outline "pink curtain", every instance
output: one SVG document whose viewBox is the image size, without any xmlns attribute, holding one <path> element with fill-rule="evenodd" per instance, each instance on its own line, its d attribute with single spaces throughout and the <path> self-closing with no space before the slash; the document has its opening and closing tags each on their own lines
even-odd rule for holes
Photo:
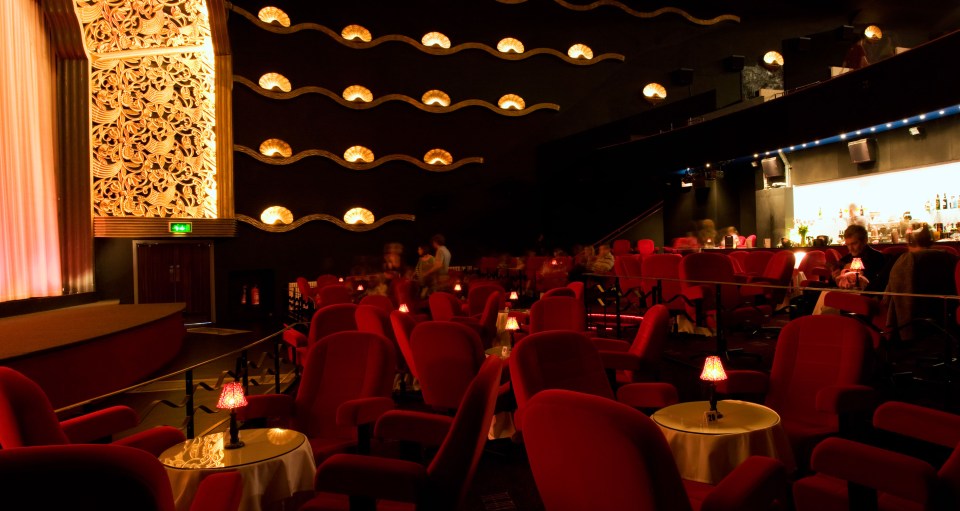
<svg viewBox="0 0 960 511">
<path fill-rule="evenodd" d="M 0 301 L 58 295 L 62 294 L 57 215 L 57 197 L 55 175 L 55 57 L 45 34 L 43 16 L 37 0 L 1 0 L 0 5 Z"/>
</svg>

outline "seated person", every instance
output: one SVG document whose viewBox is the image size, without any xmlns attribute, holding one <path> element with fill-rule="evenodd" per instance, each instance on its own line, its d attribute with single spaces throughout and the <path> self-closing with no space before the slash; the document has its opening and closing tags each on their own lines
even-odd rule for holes
<svg viewBox="0 0 960 511">
<path fill-rule="evenodd" d="M 844 232 L 844 240 L 849 252 L 838 260 L 838 268 L 834 269 L 832 275 L 837 287 L 844 289 L 858 289 L 868 291 L 883 291 L 886 286 L 887 274 L 885 270 L 886 262 L 884 254 L 871 247 L 868 243 L 868 237 L 866 228 L 858 224 L 851 224 Z M 854 258 L 859 258 L 863 267 L 861 270 L 849 270 Z"/>
<path fill-rule="evenodd" d="M 956 291 L 952 277 L 957 258 L 950 253 L 930 248 L 933 244 L 932 234 L 926 224 L 916 224 L 910 227 L 910 233 L 907 238 L 909 250 L 898 258 L 891 268 L 886 291 L 893 293 L 954 295 Z M 916 337 L 916 319 L 929 319 L 940 323 L 943 318 L 943 303 L 941 299 L 906 296 L 890 296 L 880 309 L 887 311 L 886 327 L 897 331 L 901 340 L 911 340 Z"/>
<path fill-rule="evenodd" d="M 615 262 L 615 258 L 613 255 L 609 244 L 601 244 L 599 247 L 599 252 L 595 260 L 589 270 L 594 273 L 609 273 L 613 269 Z"/>
</svg>

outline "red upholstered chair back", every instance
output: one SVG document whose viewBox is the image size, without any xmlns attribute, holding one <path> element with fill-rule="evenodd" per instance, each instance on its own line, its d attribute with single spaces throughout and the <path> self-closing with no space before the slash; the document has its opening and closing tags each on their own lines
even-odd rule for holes
<svg viewBox="0 0 960 511">
<path fill-rule="evenodd" d="M 618 239 L 613 242 L 611 249 L 612 253 L 616 256 L 630 254 L 631 250 L 631 244 L 630 240 L 624 239 Z"/>
<path fill-rule="evenodd" d="M 333 438 L 356 439 L 355 428 L 337 426 L 336 421 L 337 408 L 347 400 L 369 397 L 391 397 L 396 364 L 395 349 L 391 341 L 380 335 L 367 332 L 348 331 L 334 333 L 322 338 L 309 349 L 306 357 L 302 376 L 295 402 L 294 428 L 310 438 L 322 437 Z"/>
<path fill-rule="evenodd" d="M 599 353 L 584 333 L 565 331 L 548 331 L 528 335 L 518 342 L 512 351 L 509 361 L 512 382 L 518 407 L 516 418 L 517 426 L 522 428 L 524 409 L 531 398 L 544 390 L 557 388 L 597 395 L 613 400 L 614 396 Z"/>
<path fill-rule="evenodd" d="M 501 297 L 498 307 L 503 308 L 503 298 L 505 291 L 502 285 L 496 282 L 490 281 L 471 282 L 469 289 L 467 298 L 468 312 L 469 316 L 482 314 L 488 298 L 491 294 L 499 292 Z"/>
<path fill-rule="evenodd" d="M 639 356 L 645 364 L 657 365 L 659 362 L 667 340 L 670 328 L 670 312 L 665 306 L 658 304 L 648 309 L 644 315 L 637 333 L 628 351 Z"/>
<path fill-rule="evenodd" d="M 645 258 L 642 267 L 642 274 L 644 278 L 644 290 L 653 290 L 657 285 L 657 279 L 673 279 L 661 281 L 662 288 L 661 293 L 665 305 L 672 311 L 685 311 L 684 303 L 681 299 L 670 300 L 682 294 L 682 288 L 679 280 L 679 269 L 683 256 L 676 254 L 653 254 Z"/>
<path fill-rule="evenodd" d="M 651 239 L 639 239 L 637 243 L 636 249 L 638 254 L 641 256 L 645 256 L 650 255 L 654 253 L 656 249 L 655 242 Z"/>
<path fill-rule="evenodd" d="M 480 316 L 480 325 L 489 332 L 496 332 L 498 315 L 504 304 L 504 293 L 499 291 L 489 295 Z"/>
<path fill-rule="evenodd" d="M 616 257 L 614 268 L 615 273 L 619 280 L 619 285 L 621 292 L 626 293 L 633 289 L 642 287 L 643 281 L 641 278 L 642 272 L 643 257 L 638 255 L 626 255 Z"/>
<path fill-rule="evenodd" d="M 370 295 L 366 295 L 360 300 L 359 305 L 364 306 L 364 305 L 375 306 L 388 313 L 396 308 L 391 299 L 384 295 L 377 295 L 374 294 Z"/>
<path fill-rule="evenodd" d="M 398 307 L 403 304 L 406 304 L 411 312 L 418 310 L 419 300 L 419 285 L 415 282 L 409 279 L 400 278 L 394 280 L 393 293 L 393 297 Z"/>
<path fill-rule="evenodd" d="M 459 509 L 475 473 L 487 436 L 492 421 L 501 375 L 502 363 L 498 357 L 489 357 L 483 363 L 465 391 L 446 437 L 427 469 L 431 484 L 428 509 Z"/>
<path fill-rule="evenodd" d="M 742 273 L 746 271 L 745 268 L 746 260 L 750 252 L 746 251 L 733 251 L 727 254 L 733 262 L 734 268 L 735 273 Z"/>
<path fill-rule="evenodd" d="M 949 253 L 957 257 L 960 257 L 960 251 L 953 247 L 948 245 L 934 244 L 931 248 L 944 251 Z"/>
<path fill-rule="evenodd" d="M 352 303 L 353 299 L 350 290 L 341 283 L 325 285 L 324 287 L 320 288 L 317 295 L 318 307 L 323 307 L 335 304 Z"/>
<path fill-rule="evenodd" d="M 419 378 L 418 372 L 415 366 L 412 351 L 410 345 L 410 340 L 411 334 L 417 323 L 411 313 L 406 313 L 398 311 L 393 311 L 389 314 L 394 335 L 401 353 L 406 362 L 408 368 L 413 376 Z"/>
<path fill-rule="evenodd" d="M 310 329 L 308 335 L 308 345 L 313 343 L 333 333 L 344 331 L 356 330 L 357 326 L 355 318 L 356 305 L 347 303 L 343 303 L 326 306 L 318 309 L 311 320 Z"/>
<path fill-rule="evenodd" d="M 770 251 L 755 250 L 749 252 L 743 262 L 744 271 L 747 273 L 757 275 L 762 275 L 774 253 Z"/>
<path fill-rule="evenodd" d="M 816 407 L 816 396 L 821 389 L 831 386 L 863 383 L 871 341 L 868 331 L 856 319 L 835 315 L 802 316 L 791 321 L 782 329 L 777 342 L 765 404 L 778 412 L 785 421 L 837 428 L 837 415 L 819 412 Z"/>
<path fill-rule="evenodd" d="M 680 263 L 680 278 L 686 281 L 735 282 L 732 261 L 725 254 L 714 252 L 703 252 L 687 254 Z M 733 310 L 743 302 L 737 286 L 721 284 L 721 307 L 725 310 Z M 695 282 L 683 282 L 681 286 L 685 289 L 702 285 L 710 286 L 710 290 L 704 293 L 703 306 L 705 311 L 711 311 L 717 308 L 715 287 L 710 284 L 699 284 Z M 688 306 L 687 314 L 691 317 L 695 317 L 696 312 L 692 306 Z"/>
<path fill-rule="evenodd" d="M 575 298 L 579 301 L 583 302 L 584 283 L 579 281 L 575 281 L 567 284 L 567 288 L 574 290 Z"/>
<path fill-rule="evenodd" d="M 819 250 L 813 250 L 806 253 L 800 263 L 798 270 L 804 273 L 808 279 L 815 278 L 810 273 L 813 268 L 826 268 L 826 256 L 824 252 Z"/>
<path fill-rule="evenodd" d="M 307 300 L 313 300 L 315 295 L 317 294 L 317 289 L 313 288 L 309 285 L 309 281 L 303 277 L 297 277 L 296 281 L 298 290 L 300 295 L 302 299 Z"/>
<path fill-rule="evenodd" d="M 484 359 L 483 347 L 480 337 L 473 329 L 460 323 L 441 321 L 426 321 L 418 324 L 413 330 L 410 341 L 411 350 L 418 373 L 424 402 L 437 408 L 452 410 L 458 408 L 465 392 Z"/>
<path fill-rule="evenodd" d="M 5 449 L 45 445 L 69 444 L 69 440 L 64 433 L 48 398 L 40 386 L 24 375 L 12 369 L 0 366 L 0 448 Z"/>
<path fill-rule="evenodd" d="M 524 421 L 524 441 L 538 491 L 547 511 L 618 510 L 656 510 L 689 511 L 691 507 L 672 453 L 659 427 L 641 412 L 610 399 L 564 390 L 546 390 L 530 399 Z"/>
<path fill-rule="evenodd" d="M 390 318 L 390 312 L 376 306 L 368 305 L 360 305 L 356 307 L 355 317 L 358 331 L 373 333 L 385 337 L 393 343 L 396 353 L 397 368 L 401 370 L 406 367 Z"/>
<path fill-rule="evenodd" d="M 318 290 L 329 285 L 344 285 L 337 276 L 330 274 L 324 274 L 317 277 L 316 282 L 316 289 Z"/>
<path fill-rule="evenodd" d="M 838 269 L 837 266 L 839 261 L 842 257 L 841 253 L 837 249 L 829 248 L 824 251 L 825 257 L 825 261 L 828 268 L 833 269 Z"/>
<path fill-rule="evenodd" d="M 550 259 L 550 257 L 542 256 L 529 256 L 525 262 L 524 270 L 526 279 L 532 283 L 536 281 L 540 270 L 545 262 Z"/>
<path fill-rule="evenodd" d="M 768 282 L 774 285 L 787 286 L 791 284 L 796 261 L 794 253 L 788 250 L 783 250 L 775 253 L 770 259 L 762 275 Z M 786 289 L 767 288 L 764 291 L 774 308 L 782 301 L 786 293 Z"/>
<path fill-rule="evenodd" d="M 581 332 L 585 331 L 585 312 L 583 302 L 570 296 L 543 297 L 533 304 L 530 311 L 530 332 L 533 333 L 551 330 L 563 330 Z"/>
<path fill-rule="evenodd" d="M 460 300 L 454 295 L 444 292 L 434 292 L 429 297 L 429 306 L 431 314 L 431 318 L 436 321 L 449 321 L 455 316 L 464 316 Z"/>
<path fill-rule="evenodd" d="M 557 287 L 549 290 L 542 294 L 542 298 L 561 296 L 575 298 L 576 294 L 574 290 L 568 287 Z"/>
</svg>

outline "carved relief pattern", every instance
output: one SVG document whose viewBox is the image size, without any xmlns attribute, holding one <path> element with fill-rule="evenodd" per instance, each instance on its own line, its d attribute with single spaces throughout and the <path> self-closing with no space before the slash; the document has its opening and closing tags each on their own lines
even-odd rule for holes
<svg viewBox="0 0 960 511">
<path fill-rule="evenodd" d="M 85 44 L 91 56 L 91 116 L 93 200 L 95 216 L 217 218 L 215 130 L 215 70 L 205 0 L 75 0 L 77 16 L 83 24 Z"/>
</svg>

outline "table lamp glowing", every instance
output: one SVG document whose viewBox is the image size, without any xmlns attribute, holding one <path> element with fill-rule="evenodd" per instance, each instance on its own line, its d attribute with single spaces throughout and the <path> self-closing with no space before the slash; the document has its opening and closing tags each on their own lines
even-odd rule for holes
<svg viewBox="0 0 960 511">
<path fill-rule="evenodd" d="M 455 292 L 461 292 L 462 290 L 461 284 L 457 283 L 458 284 L 455 284 L 453 289 L 454 289 Z"/>
<path fill-rule="evenodd" d="M 515 331 L 520 329 L 519 325 L 516 317 L 509 317 L 504 328 L 509 331 Z"/>
<path fill-rule="evenodd" d="M 364 286 L 361 284 L 359 284 L 356 289 L 359 293 L 360 292 L 364 291 Z"/>
<path fill-rule="evenodd" d="M 409 311 L 409 308 L 407 304 L 406 303 L 401 303 L 398 310 L 401 312 L 406 313 L 410 312 Z"/>
<path fill-rule="evenodd" d="M 708 356 L 705 360 L 703 370 L 700 376 L 701 381 L 710 382 L 710 391 L 709 395 L 710 407 L 710 411 L 717 412 L 718 418 L 723 416 L 717 411 L 716 384 L 717 381 L 723 381 L 727 379 L 722 363 L 719 356 Z"/>
<path fill-rule="evenodd" d="M 510 300 L 517 300 L 519 299 L 518 292 L 516 291 L 511 291 L 509 297 Z"/>
<path fill-rule="evenodd" d="M 229 444 L 224 445 L 224 449 L 236 449 L 244 446 L 244 444 L 239 438 L 236 414 L 236 409 L 247 405 L 247 401 L 245 396 L 243 387 L 241 382 L 236 382 L 225 383 L 222 389 L 220 397 L 216 406 L 221 409 L 225 409 L 230 411 L 230 424 L 229 428 L 230 440 Z"/>
</svg>

